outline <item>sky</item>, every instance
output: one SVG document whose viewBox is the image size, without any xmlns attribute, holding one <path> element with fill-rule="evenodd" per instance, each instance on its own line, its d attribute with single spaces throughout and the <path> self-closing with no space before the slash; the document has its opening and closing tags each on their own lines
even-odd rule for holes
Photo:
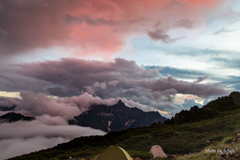
<svg viewBox="0 0 240 160">
<path fill-rule="evenodd" d="M 40 123 L 44 125 L 67 126 L 67 121 L 87 110 L 93 104 L 103 104 L 112 105 L 120 99 L 129 107 L 136 107 L 146 111 L 159 111 L 163 116 L 170 118 L 182 110 L 188 110 L 195 105 L 201 107 L 217 97 L 225 96 L 232 92 L 240 90 L 240 44 L 240 2 L 236 0 L 136 0 L 129 1 L 123 0 L 12 0 L 0 0 L 0 106 L 10 107 L 14 105 L 18 105 L 13 111 L 25 115 L 37 117 L 36 123 Z M 55 136 L 58 140 L 65 136 Z"/>
</svg>

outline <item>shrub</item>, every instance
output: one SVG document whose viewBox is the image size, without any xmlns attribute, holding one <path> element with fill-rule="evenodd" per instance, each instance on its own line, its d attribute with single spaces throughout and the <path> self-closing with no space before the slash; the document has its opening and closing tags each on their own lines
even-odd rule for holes
<svg viewBox="0 0 240 160">
<path fill-rule="evenodd" d="M 224 144 L 230 143 L 233 139 L 233 137 L 231 136 L 227 136 L 229 137 L 225 137 L 222 141 L 223 145 Z"/>
</svg>

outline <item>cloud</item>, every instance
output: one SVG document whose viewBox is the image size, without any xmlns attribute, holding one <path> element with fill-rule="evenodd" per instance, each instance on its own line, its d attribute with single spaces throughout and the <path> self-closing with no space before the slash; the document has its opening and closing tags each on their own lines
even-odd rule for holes
<svg viewBox="0 0 240 160">
<path fill-rule="evenodd" d="M 29 111 L 34 116 L 40 116 L 46 114 L 47 114 L 54 117 L 56 116 L 60 116 L 67 120 L 71 118 L 76 115 L 78 115 L 82 112 L 81 111 L 75 103 L 68 103 L 65 101 L 58 101 L 50 98 L 46 95 L 42 93 L 34 94 L 35 93 L 26 92 L 22 92 L 20 95 L 22 99 L 22 101 L 15 109 L 16 111 L 23 110 Z M 84 106 L 80 109 L 84 110 Z"/>
<path fill-rule="evenodd" d="M 192 107 L 194 106 L 198 106 L 200 108 L 204 105 L 195 102 L 194 99 L 185 99 L 183 104 L 182 104 L 184 108 L 184 109 L 188 110 Z"/>
<path fill-rule="evenodd" d="M 51 87 L 56 87 L 59 85 L 55 85 L 51 83 L 46 81 L 33 78 L 24 76 L 17 74 L 12 74 L 0 72 L 0 90 L 5 91 L 16 91 L 16 90 L 20 91 L 24 91 L 26 90 L 34 92 L 45 92 L 46 94 L 46 88 Z"/>
<path fill-rule="evenodd" d="M 153 69 L 147 69 L 143 67 L 138 66 L 135 61 L 128 61 L 120 58 L 116 58 L 114 62 L 90 61 L 79 59 L 75 59 L 65 58 L 58 61 L 50 61 L 27 63 L 18 65 L 19 68 L 13 68 L 14 72 L 21 74 L 25 76 L 44 81 L 50 82 L 57 85 L 62 85 L 69 88 L 73 88 L 83 90 L 85 86 L 89 86 L 94 85 L 94 83 L 103 85 L 103 83 L 110 83 L 113 81 L 122 81 L 126 82 L 132 79 L 139 79 L 152 78 L 162 76 L 157 72 L 159 71 L 157 68 Z M 64 88 L 61 89 L 64 90 Z"/>
<path fill-rule="evenodd" d="M 64 125 L 48 125 L 36 120 L 30 122 L 26 122 L 20 121 L 12 123 L 4 123 L 0 124 L 0 131 L 1 129 L 0 138 L 0 159 L 4 159 L 19 155 L 36 151 L 43 149 L 50 148 L 60 143 L 67 142 L 77 137 L 81 136 L 98 135 L 102 135 L 106 134 L 105 132 L 87 127 L 74 126 Z"/>
<path fill-rule="evenodd" d="M 12 98 L 4 97 L 0 97 L 0 106 L 2 107 L 6 107 L 10 108 L 15 105 L 19 105 L 21 102 L 21 100 L 17 98 Z"/>
<path fill-rule="evenodd" d="M 229 8 L 227 11 L 222 14 L 221 18 L 225 19 L 228 23 L 233 24 L 239 21 L 240 19 L 240 12 L 234 11 L 233 9 Z"/>
<path fill-rule="evenodd" d="M 112 25 L 116 25 L 120 23 L 118 22 L 113 21 L 115 20 L 109 19 L 111 20 L 106 20 L 103 18 L 92 19 L 92 18 L 88 16 L 84 16 L 80 18 L 78 18 L 74 16 L 69 15 L 65 15 L 65 20 L 67 24 L 79 24 L 77 25 L 84 23 L 85 23 L 92 26 L 107 25 L 111 26 Z"/>
<path fill-rule="evenodd" d="M 177 68 L 166 66 L 167 67 L 162 67 L 163 69 L 159 72 L 161 73 L 163 77 L 168 77 L 169 75 L 177 79 L 193 79 L 198 76 L 199 77 L 206 76 L 204 75 L 208 74 L 203 71 L 196 70 L 192 69 L 183 69 Z M 151 69 L 156 68 L 161 66 L 147 66 L 145 67 Z"/>
<path fill-rule="evenodd" d="M 177 27 L 185 28 L 189 29 L 192 29 L 194 26 L 194 22 L 190 20 L 186 19 L 182 19 L 178 21 L 175 23 L 176 28 Z"/>
<path fill-rule="evenodd" d="M 50 98 L 45 94 L 41 93 L 35 94 L 37 93 L 26 92 L 22 92 L 20 93 L 21 99 L 18 99 L 17 104 L 16 102 L 17 107 L 15 109 L 14 107 L 14 112 L 18 112 L 27 115 L 35 117 L 39 120 L 47 124 L 66 124 L 68 120 L 88 110 L 91 105 L 97 104 L 101 104 L 112 105 L 116 103 L 117 103 L 118 99 L 114 98 L 108 99 L 102 99 L 98 97 L 94 97 L 90 94 L 86 93 L 84 93 L 77 97 L 72 97 L 67 99 L 63 98 L 55 99 Z M 15 99 L 8 98 L 7 100 L 11 102 Z"/>
<path fill-rule="evenodd" d="M 150 31 L 147 33 L 149 37 L 153 40 L 157 41 L 160 40 L 165 43 L 171 43 L 184 38 L 186 37 L 182 37 L 172 38 L 167 34 L 167 30 L 169 29 L 165 28 L 157 28 L 156 30 L 152 31 Z"/>
<path fill-rule="evenodd" d="M 209 78 L 211 77 L 209 76 L 205 76 L 207 77 L 198 77 L 196 82 L 195 80 L 195 83 L 200 83 Z"/>
<path fill-rule="evenodd" d="M 37 151 L 44 149 L 51 148 L 57 145 L 58 144 L 65 143 L 71 140 L 70 138 L 64 138 L 60 137 L 56 138 L 34 137 L 35 138 L 25 138 L 27 139 L 17 138 L 0 140 L 0 159 L 7 159 L 13 157 L 22 155 Z"/>
<path fill-rule="evenodd" d="M 46 124 L 51 125 L 68 125 L 67 121 L 61 117 L 59 116 L 55 116 L 53 117 L 47 114 L 43 114 L 43 115 L 35 117 L 36 119 Z"/>
<path fill-rule="evenodd" d="M 146 111 L 159 110 L 165 110 L 169 108 L 175 110 L 179 110 L 178 106 L 174 105 L 174 96 L 178 93 L 187 94 L 191 94 L 203 97 L 221 96 L 229 93 L 223 86 L 215 84 L 197 84 L 194 82 L 179 81 L 173 77 L 163 78 L 159 71 L 163 69 L 158 67 L 148 68 L 138 65 L 133 61 L 129 61 L 119 58 L 112 62 L 94 61 L 90 61 L 79 59 L 74 59 L 66 58 L 59 61 L 47 61 L 28 63 L 17 65 L 11 71 L 28 78 L 53 84 L 60 87 L 55 88 L 46 86 L 38 91 L 41 92 L 47 92 L 60 97 L 67 97 L 76 96 L 67 100 L 63 98 L 56 100 L 51 99 L 44 94 L 21 93 L 23 101 L 22 108 L 17 109 L 31 110 L 35 115 L 40 116 L 44 114 L 48 114 L 53 117 L 59 116 L 65 119 L 68 119 L 87 110 L 90 105 L 94 102 L 109 103 L 113 104 L 115 102 L 120 98 L 126 98 L 126 101 L 131 101 L 138 102 L 142 105 L 141 108 Z M 88 103 L 89 104 L 81 106 L 84 101 L 83 98 L 87 99 Z M 77 101 L 71 101 L 75 99 L 80 99 Z M 27 86 L 25 90 L 30 90 Z"/>
<path fill-rule="evenodd" d="M 177 7 L 176 6 L 178 7 L 179 6 L 185 6 L 185 4 L 180 2 L 177 0 L 172 0 L 172 1 L 164 6 L 167 8 Z"/>
<path fill-rule="evenodd" d="M 150 31 L 149 30 L 148 35 L 152 40 L 156 40 L 156 41 L 160 40 L 164 42 L 165 43 L 170 43 L 174 41 L 170 38 L 170 36 L 166 33 L 167 32 L 162 29 L 157 29 L 154 31 Z"/>
<path fill-rule="evenodd" d="M 62 86 L 58 87 L 44 87 L 48 89 L 47 90 L 43 92 L 47 92 L 48 94 L 57 96 L 62 97 L 69 97 L 77 95 L 80 95 L 81 93 L 81 92 L 74 88 L 67 87 Z"/>
<path fill-rule="evenodd" d="M 218 35 L 222 33 L 226 33 L 236 31 L 234 30 L 228 30 L 224 28 L 221 29 L 213 33 L 213 35 Z"/>
<path fill-rule="evenodd" d="M 4 139 L 21 138 L 43 137 L 60 137 L 73 138 L 81 136 L 86 136 L 91 134 L 94 135 L 102 135 L 106 133 L 100 130 L 91 129 L 90 127 L 85 127 L 66 125 L 48 125 L 36 120 L 35 121 L 27 122 L 20 121 L 12 123 L 4 123 L 0 124 L 1 131 L 0 136 L 0 140 Z"/>
<path fill-rule="evenodd" d="M 147 81 L 145 80 L 137 82 L 137 84 L 146 88 L 152 89 L 153 91 L 164 90 L 174 88 L 177 92 L 178 93 L 187 94 L 191 94 L 196 95 L 200 97 L 207 98 L 207 97 L 224 95 L 229 94 L 229 91 L 226 90 L 221 87 L 221 85 L 215 84 L 199 84 L 183 81 L 178 80 L 173 78 L 174 77 L 170 77 L 166 78 L 163 78 L 155 80 Z"/>
<path fill-rule="evenodd" d="M 165 17 L 169 17 L 174 25 L 180 19 L 194 19 L 194 21 L 204 21 L 205 15 L 219 6 L 227 0 L 212 0 L 211 2 L 204 0 L 173 0 L 175 1 L 164 0 L 160 1 L 156 0 L 151 1 L 139 0 L 138 3 L 122 0 L 121 2 L 114 0 L 109 1 L 105 0 L 91 0 L 87 1 L 81 0 L 72 0 L 71 3 L 64 0 L 53 1 L 51 0 L 28 0 L 24 1 L 14 0 L 10 1 L 6 0 L 1 0 L 0 11 L 0 52 L 1 60 L 4 59 L 8 60 L 10 57 L 18 55 L 19 56 L 29 55 L 34 56 L 32 50 L 42 48 L 61 47 L 66 49 L 70 48 L 74 48 L 75 57 L 99 56 L 108 59 L 120 51 L 125 42 L 129 40 L 129 37 L 143 35 L 147 34 L 156 39 L 161 39 L 165 42 L 169 42 L 172 38 L 164 32 L 155 30 L 154 24 L 161 18 L 163 24 L 167 24 L 169 20 Z M 192 24 L 186 21 L 183 23 L 178 23 L 182 26 L 188 27 Z M 145 32 L 150 29 L 152 32 Z"/>
<path fill-rule="evenodd" d="M 0 36 L 4 36 L 8 34 L 9 33 L 5 30 L 0 28 Z"/>
</svg>

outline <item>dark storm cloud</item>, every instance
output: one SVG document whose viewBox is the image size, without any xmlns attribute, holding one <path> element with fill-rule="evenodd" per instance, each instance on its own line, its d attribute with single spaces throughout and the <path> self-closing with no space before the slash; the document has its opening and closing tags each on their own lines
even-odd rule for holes
<svg viewBox="0 0 240 160">
<path fill-rule="evenodd" d="M 139 80 L 138 85 L 142 86 L 146 88 L 152 89 L 153 91 L 164 90 L 173 88 L 176 89 L 177 93 L 198 95 L 197 96 L 205 98 L 208 97 L 215 95 L 215 96 L 220 95 L 224 95 L 229 94 L 229 91 L 225 90 L 226 89 L 221 88 L 221 86 L 216 84 L 212 85 L 206 84 L 198 84 L 184 81 L 180 81 L 171 77 L 167 77 L 169 78 L 163 78 L 156 80 L 146 80 L 140 81 Z"/>
<path fill-rule="evenodd" d="M 5 55 L 9 55 L 9 53 L 14 53 L 28 50 L 37 46 L 40 47 L 45 47 L 52 43 L 54 39 L 56 40 L 61 37 L 66 36 L 62 29 L 59 27 L 57 27 L 59 22 L 59 17 L 55 16 L 55 20 L 50 18 L 54 13 L 54 11 L 50 9 L 56 8 L 44 1 L 36 0 L 38 1 L 28 0 L 24 1 L 12 0 L 14 1 L 1 0 L 2 8 L 0 15 L 0 26 L 1 30 L 5 30 L 6 34 L 3 36 L 1 36 L 2 42 L 0 43 L 1 49 L 0 53 Z M 41 26 L 44 24 L 46 25 L 45 29 Z M 51 30 L 49 25 L 49 24 L 53 25 Z M 46 26 L 48 29 L 47 31 Z"/>
<path fill-rule="evenodd" d="M 70 97 L 75 95 L 79 95 L 82 93 L 76 89 L 67 87 L 50 87 L 48 88 L 47 88 L 46 92 L 50 94 L 51 95 L 53 95 L 61 97 Z"/>
<path fill-rule="evenodd" d="M 40 89 L 40 91 L 44 90 L 45 93 L 49 93 L 53 95 L 68 97 L 74 95 L 78 96 L 86 92 L 102 99 L 106 99 L 119 97 L 120 98 L 124 97 L 128 101 L 138 102 L 146 107 L 149 106 L 162 110 L 167 108 L 166 106 L 177 110 L 177 106 L 173 105 L 173 98 L 177 93 L 188 94 L 192 94 L 203 97 L 219 96 L 229 94 L 221 85 L 208 84 L 208 85 L 192 83 L 183 81 L 179 81 L 173 78 L 174 77 L 163 78 L 159 71 L 163 72 L 162 68 L 157 67 L 150 69 L 143 66 L 139 66 L 133 61 L 129 61 L 119 58 L 113 62 L 91 61 L 76 59 L 62 59 L 59 61 L 50 61 L 36 62 L 17 65 L 12 71 L 30 78 L 60 86 L 62 87 L 52 87 L 46 86 Z M 182 74 L 188 74 L 190 71 L 181 70 Z M 195 73 L 194 78 L 201 77 Z M 168 71 L 174 71 L 174 69 L 168 68 Z"/>
<path fill-rule="evenodd" d="M 18 65 L 19 68 L 15 71 L 18 73 L 30 77 L 50 82 L 54 84 L 63 85 L 67 87 L 76 88 L 80 90 L 83 90 L 85 86 L 90 86 L 97 82 L 102 83 L 110 83 L 115 80 L 123 82 L 127 82 L 133 79 L 135 80 L 149 78 L 156 78 L 162 76 L 157 72 L 159 71 L 157 68 L 149 70 L 143 67 L 138 66 L 134 61 L 129 61 L 119 58 L 112 62 L 90 61 L 78 59 L 63 59 L 59 61 L 53 61 L 35 62 L 26 64 L 22 64 Z"/>
<path fill-rule="evenodd" d="M 58 86 L 46 81 L 33 78 L 20 75 L 16 74 L 10 74 L 2 72 L 0 72 L 0 90 L 3 91 L 26 91 L 26 90 L 34 92 L 41 92 L 45 93 L 47 87 L 51 87 Z"/>
</svg>

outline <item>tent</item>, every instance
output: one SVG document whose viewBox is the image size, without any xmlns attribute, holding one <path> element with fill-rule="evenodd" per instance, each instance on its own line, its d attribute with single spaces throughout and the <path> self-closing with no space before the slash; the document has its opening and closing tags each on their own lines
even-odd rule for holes
<svg viewBox="0 0 240 160">
<path fill-rule="evenodd" d="M 110 146 L 99 155 L 96 157 L 92 159 L 94 160 L 132 160 L 131 156 L 122 148 L 118 146 Z"/>
<path fill-rule="evenodd" d="M 151 147 L 150 153 L 153 154 L 154 158 L 154 159 L 158 157 L 167 157 L 165 153 L 164 153 L 162 149 L 159 145 L 155 145 Z"/>
</svg>

